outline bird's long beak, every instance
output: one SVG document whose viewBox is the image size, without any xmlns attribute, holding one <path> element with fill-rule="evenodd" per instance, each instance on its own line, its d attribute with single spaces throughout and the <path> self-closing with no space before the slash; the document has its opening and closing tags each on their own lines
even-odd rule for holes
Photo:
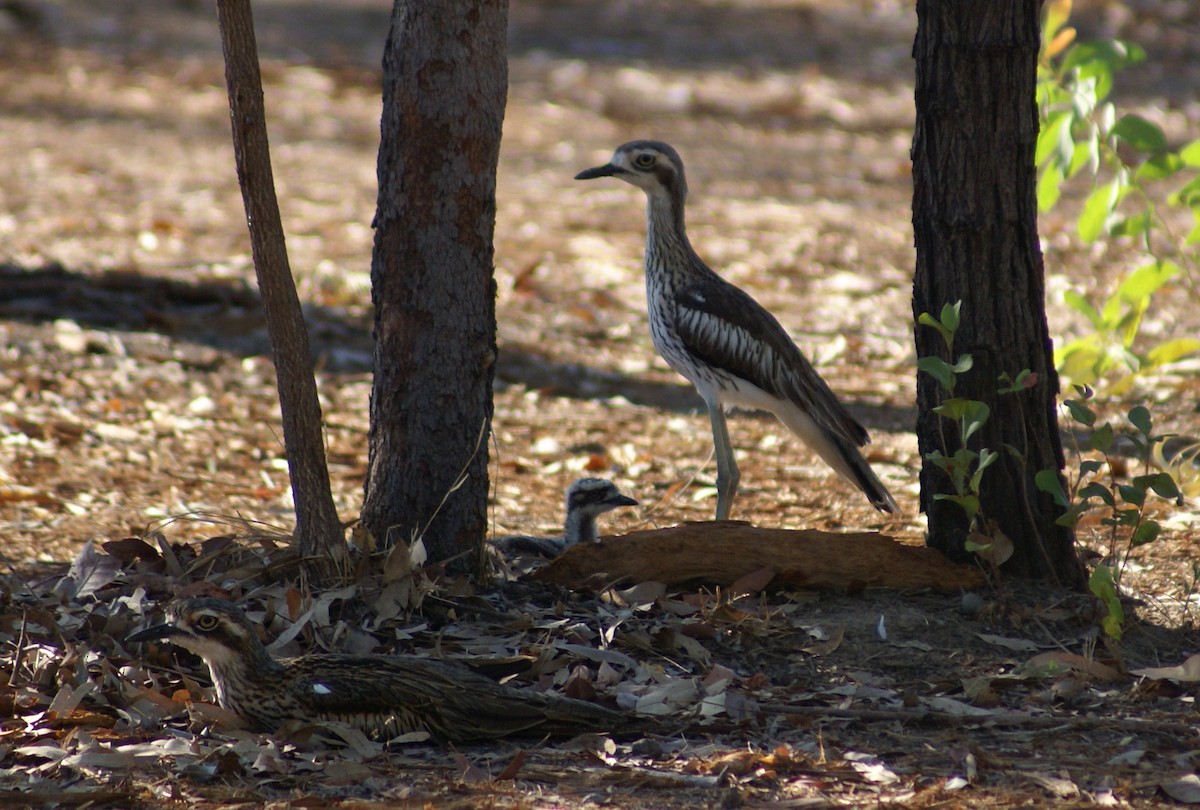
<svg viewBox="0 0 1200 810">
<path fill-rule="evenodd" d="M 627 506 L 636 506 L 639 502 L 636 500 L 621 493 L 606 500 L 606 503 L 614 507 Z"/>
<path fill-rule="evenodd" d="M 620 168 L 610 163 L 602 166 L 587 169 L 577 174 L 574 179 L 579 180 L 586 180 L 601 177 L 615 176 L 622 171 Z"/>
<path fill-rule="evenodd" d="M 126 637 L 125 642 L 140 642 L 167 639 L 173 636 L 182 635 L 183 631 L 171 624 L 165 623 L 138 631 Z"/>
</svg>

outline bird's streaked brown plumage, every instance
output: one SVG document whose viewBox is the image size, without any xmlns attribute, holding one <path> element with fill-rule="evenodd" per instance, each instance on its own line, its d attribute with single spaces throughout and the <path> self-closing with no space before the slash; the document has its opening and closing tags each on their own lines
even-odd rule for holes
<svg viewBox="0 0 1200 810">
<path fill-rule="evenodd" d="M 619 146 L 608 164 L 583 171 L 575 179 L 616 177 L 640 188 L 647 194 L 647 234 L 645 269 L 649 319 L 654 346 L 670 366 L 693 383 L 707 405 L 713 430 L 717 469 L 717 519 L 728 519 L 740 480 L 724 414 L 729 406 L 771 411 L 832 468 L 863 491 L 878 510 L 897 513 L 899 507 L 858 450 L 869 441 L 868 434 L 818 374 L 774 316 L 743 291 L 721 278 L 698 257 L 687 237 L 684 220 L 687 185 L 682 160 L 671 146 L 658 141 L 638 140 Z"/>
<path fill-rule="evenodd" d="M 290 722 L 340 721 L 383 741 L 414 732 L 427 732 L 435 742 L 466 742 L 523 734 L 571 734 L 591 730 L 612 730 L 624 724 L 626 716 L 596 704 L 504 686 L 457 664 L 408 656 L 319 654 L 275 660 L 262 644 L 251 621 L 231 602 L 211 597 L 193 597 L 175 601 L 167 609 L 168 622 L 131 635 L 129 641 L 165 639 L 200 656 L 209 667 L 221 706 L 235 713 L 253 730 L 272 733 Z"/>
</svg>

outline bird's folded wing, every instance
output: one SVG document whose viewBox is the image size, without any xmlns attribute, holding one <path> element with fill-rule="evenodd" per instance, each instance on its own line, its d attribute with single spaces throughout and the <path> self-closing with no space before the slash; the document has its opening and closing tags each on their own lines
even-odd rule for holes
<svg viewBox="0 0 1200 810">
<path fill-rule="evenodd" d="M 675 298 L 677 316 L 676 329 L 687 350 L 701 360 L 746 381 L 775 396 L 792 402 L 803 410 L 822 428 L 858 446 L 866 444 L 869 439 L 866 431 L 845 408 L 795 344 L 777 319 L 742 290 L 723 282 L 719 285 L 696 283 L 680 289 Z"/>
<path fill-rule="evenodd" d="M 337 656 L 337 667 L 313 666 L 314 673 L 297 679 L 297 686 L 309 695 L 315 712 L 362 726 L 354 718 L 367 716 L 382 718 L 370 724 L 391 732 L 428 731 L 438 741 L 461 741 L 496 738 L 533 729 L 556 717 L 555 708 L 565 699 L 549 700 L 547 696 L 503 686 L 460 666 L 428 659 L 370 656 L 355 657 Z"/>
</svg>

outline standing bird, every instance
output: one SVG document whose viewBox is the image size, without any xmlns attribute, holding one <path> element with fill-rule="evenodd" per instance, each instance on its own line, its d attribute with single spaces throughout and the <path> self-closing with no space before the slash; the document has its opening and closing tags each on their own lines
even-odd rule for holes
<svg viewBox="0 0 1200 810">
<path fill-rule="evenodd" d="M 318 654 L 276 661 L 260 642 L 254 624 L 232 602 L 212 597 L 193 597 L 173 602 L 167 609 L 168 622 L 132 634 L 127 641 L 168 640 L 200 656 L 209 667 L 221 707 L 236 714 L 255 731 L 274 732 L 290 722 L 307 723 L 329 721 L 345 723 L 370 736 L 385 740 L 415 732 L 427 732 L 435 742 L 468 742 L 524 733 L 575 734 L 588 730 L 614 730 L 625 724 L 626 716 L 593 703 L 507 687 L 463 667 L 446 662 L 407 656 Z"/>
<path fill-rule="evenodd" d="M 597 516 L 621 507 L 638 505 L 638 501 L 625 495 L 610 480 L 599 478 L 583 478 L 575 481 L 569 486 L 566 495 L 566 514 L 563 535 L 549 538 L 513 535 L 496 538 L 494 544 L 506 553 L 534 554 L 550 558 L 556 557 L 567 549 L 579 543 L 596 542 L 599 538 L 596 522 Z"/>
<path fill-rule="evenodd" d="M 706 403 L 713 431 L 717 469 L 717 520 L 728 519 L 740 478 L 726 424 L 725 408 L 738 407 L 770 411 L 838 473 L 862 490 L 878 510 L 897 513 L 899 507 L 858 450 L 870 440 L 866 430 L 845 408 L 772 315 L 746 293 L 721 278 L 699 258 L 687 238 L 684 215 L 687 187 L 682 160 L 674 148 L 659 141 L 637 140 L 619 146 L 608 164 L 579 172 L 577 180 L 613 176 L 640 188 L 648 195 L 645 267 L 649 319 L 654 346 L 668 364 L 692 383 Z"/>
</svg>

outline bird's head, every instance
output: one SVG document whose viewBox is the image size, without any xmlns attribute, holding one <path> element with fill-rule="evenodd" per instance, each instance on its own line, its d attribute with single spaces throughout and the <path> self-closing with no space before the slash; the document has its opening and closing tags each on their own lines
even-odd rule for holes
<svg viewBox="0 0 1200 810">
<path fill-rule="evenodd" d="M 616 177 L 644 190 L 651 199 L 660 196 L 682 200 L 686 197 L 687 187 L 682 160 L 674 148 L 665 143 L 651 140 L 636 140 L 624 144 L 617 148 L 608 164 L 585 170 L 574 176 L 578 181 L 603 177 Z"/>
<path fill-rule="evenodd" d="M 636 500 L 625 495 L 609 480 L 597 478 L 584 478 L 573 482 L 567 492 L 567 515 L 583 515 L 593 517 L 620 507 L 639 505 Z"/>
<path fill-rule="evenodd" d="M 199 656 L 215 671 L 221 671 L 253 661 L 267 655 L 252 624 L 243 612 L 229 601 L 212 597 L 191 597 L 172 602 L 166 609 L 167 622 L 139 631 L 128 637 L 127 641 L 167 640 L 182 647 Z"/>
</svg>

